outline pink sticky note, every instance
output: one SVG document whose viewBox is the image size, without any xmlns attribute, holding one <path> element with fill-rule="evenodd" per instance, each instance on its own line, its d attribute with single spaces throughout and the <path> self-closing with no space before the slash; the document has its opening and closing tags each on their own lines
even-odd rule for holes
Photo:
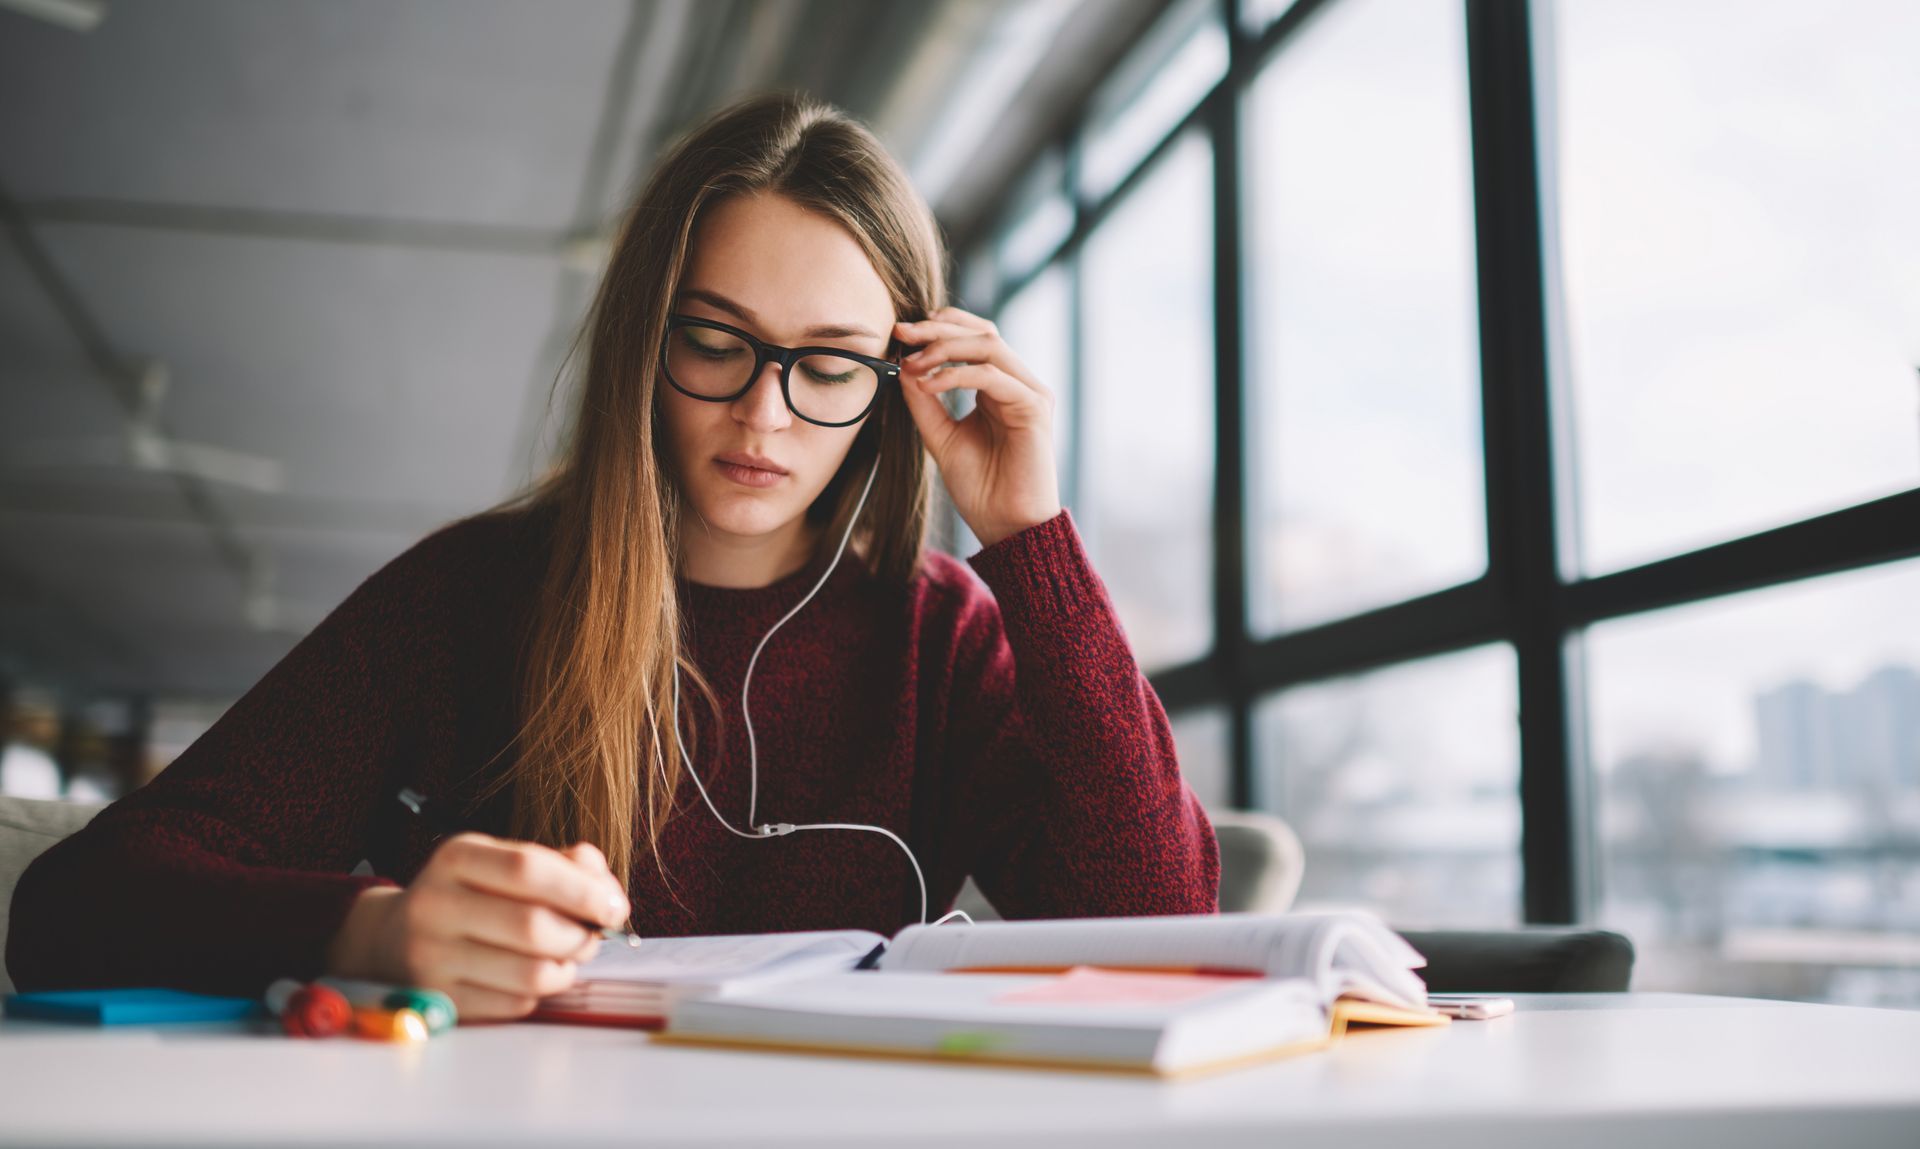
<svg viewBox="0 0 1920 1149">
<path fill-rule="evenodd" d="M 1073 1004 L 1096 1005 L 1165 1004 L 1185 1002 L 1224 992 L 1246 982 L 1243 977 L 1200 974 L 1131 972 L 1087 966 L 1077 966 L 1041 984 L 1004 993 L 993 999 L 994 1004 Z"/>
</svg>

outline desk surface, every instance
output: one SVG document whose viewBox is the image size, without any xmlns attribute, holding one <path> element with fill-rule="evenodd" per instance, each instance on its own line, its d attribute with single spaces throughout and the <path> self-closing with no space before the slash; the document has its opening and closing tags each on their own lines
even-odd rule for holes
<svg viewBox="0 0 1920 1149">
<path fill-rule="evenodd" d="M 1367 1031 L 1317 1053 L 1181 1083 L 1075 1073 L 652 1046 L 639 1031 L 529 1024 L 464 1027 L 421 1046 L 399 1047 L 355 1040 L 303 1041 L 232 1027 L 93 1029 L 0 1020 L 0 1144 L 246 1144 L 285 1139 L 308 1145 L 720 1145 L 795 1141 L 832 1146 L 923 1144 L 1097 1146 L 1172 1144 L 1418 1149 L 1475 1146 L 1772 1146 L 1920 1145 L 1920 1013 L 1666 994 L 1518 995 L 1519 1011 L 1505 1018 L 1432 1029 Z"/>
</svg>

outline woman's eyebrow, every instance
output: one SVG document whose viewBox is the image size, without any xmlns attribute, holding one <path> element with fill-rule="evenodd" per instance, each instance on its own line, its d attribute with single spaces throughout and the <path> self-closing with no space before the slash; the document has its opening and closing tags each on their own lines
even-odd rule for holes
<svg viewBox="0 0 1920 1149">
<path fill-rule="evenodd" d="M 760 325 L 759 317 L 750 309 L 717 292 L 699 288 L 686 288 L 679 293 L 683 299 L 694 299 L 728 312 L 750 324 Z M 863 326 L 842 324 L 828 324 L 809 327 L 801 333 L 806 338 L 834 338 L 854 336 L 881 338 L 878 334 Z"/>
</svg>

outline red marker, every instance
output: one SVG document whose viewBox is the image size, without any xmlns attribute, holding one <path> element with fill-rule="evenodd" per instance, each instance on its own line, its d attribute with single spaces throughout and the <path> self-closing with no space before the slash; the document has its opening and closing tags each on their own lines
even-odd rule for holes
<svg viewBox="0 0 1920 1149">
<path fill-rule="evenodd" d="M 270 1011 L 280 1018 L 284 1033 L 295 1036 L 322 1037 L 337 1035 L 346 1031 L 352 1021 L 352 1009 L 346 998 L 336 990 L 322 985 L 305 986 L 291 979 L 278 979 L 267 989 L 264 1001 Z"/>
<path fill-rule="evenodd" d="M 352 1010 L 346 999 L 336 991 L 324 986 L 306 986 L 292 995 L 281 1018 L 284 1032 L 292 1036 L 327 1037 L 345 1032 L 352 1019 Z"/>
</svg>

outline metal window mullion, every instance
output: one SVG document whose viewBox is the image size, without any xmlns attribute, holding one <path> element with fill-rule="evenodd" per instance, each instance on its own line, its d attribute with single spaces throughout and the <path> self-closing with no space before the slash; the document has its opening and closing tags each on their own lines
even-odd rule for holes
<svg viewBox="0 0 1920 1149">
<path fill-rule="evenodd" d="M 1465 0 L 1489 548 L 1489 583 L 1498 590 L 1518 662 L 1524 919 L 1531 923 L 1565 923 L 1580 918 L 1575 871 L 1578 830 L 1568 696 L 1567 638 L 1556 543 L 1554 466 L 1528 7 L 1514 0 Z"/>
<path fill-rule="evenodd" d="M 1068 325 L 1069 396 L 1065 417 L 1068 421 L 1066 457 L 1063 461 L 1063 503 L 1076 504 L 1085 488 L 1084 481 L 1088 418 L 1085 360 L 1086 328 L 1084 313 L 1085 294 L 1082 273 L 1083 262 L 1078 244 L 1070 239 L 1078 230 L 1083 207 L 1078 188 L 1082 156 L 1081 135 L 1076 129 L 1064 141 L 1062 171 L 1071 219 L 1068 240 L 1060 244 L 1050 262 L 1059 262 L 1066 282 Z"/>
<path fill-rule="evenodd" d="M 1247 500 L 1244 391 L 1242 149 L 1238 58 L 1244 47 L 1235 0 L 1220 0 L 1230 48 L 1226 78 L 1204 101 L 1203 124 L 1212 144 L 1213 206 L 1213 297 L 1215 388 L 1215 477 L 1212 516 L 1214 659 L 1226 691 L 1229 722 L 1230 805 L 1248 809 L 1255 801 L 1251 704 L 1246 667 L 1249 644 L 1246 548 Z"/>
</svg>

